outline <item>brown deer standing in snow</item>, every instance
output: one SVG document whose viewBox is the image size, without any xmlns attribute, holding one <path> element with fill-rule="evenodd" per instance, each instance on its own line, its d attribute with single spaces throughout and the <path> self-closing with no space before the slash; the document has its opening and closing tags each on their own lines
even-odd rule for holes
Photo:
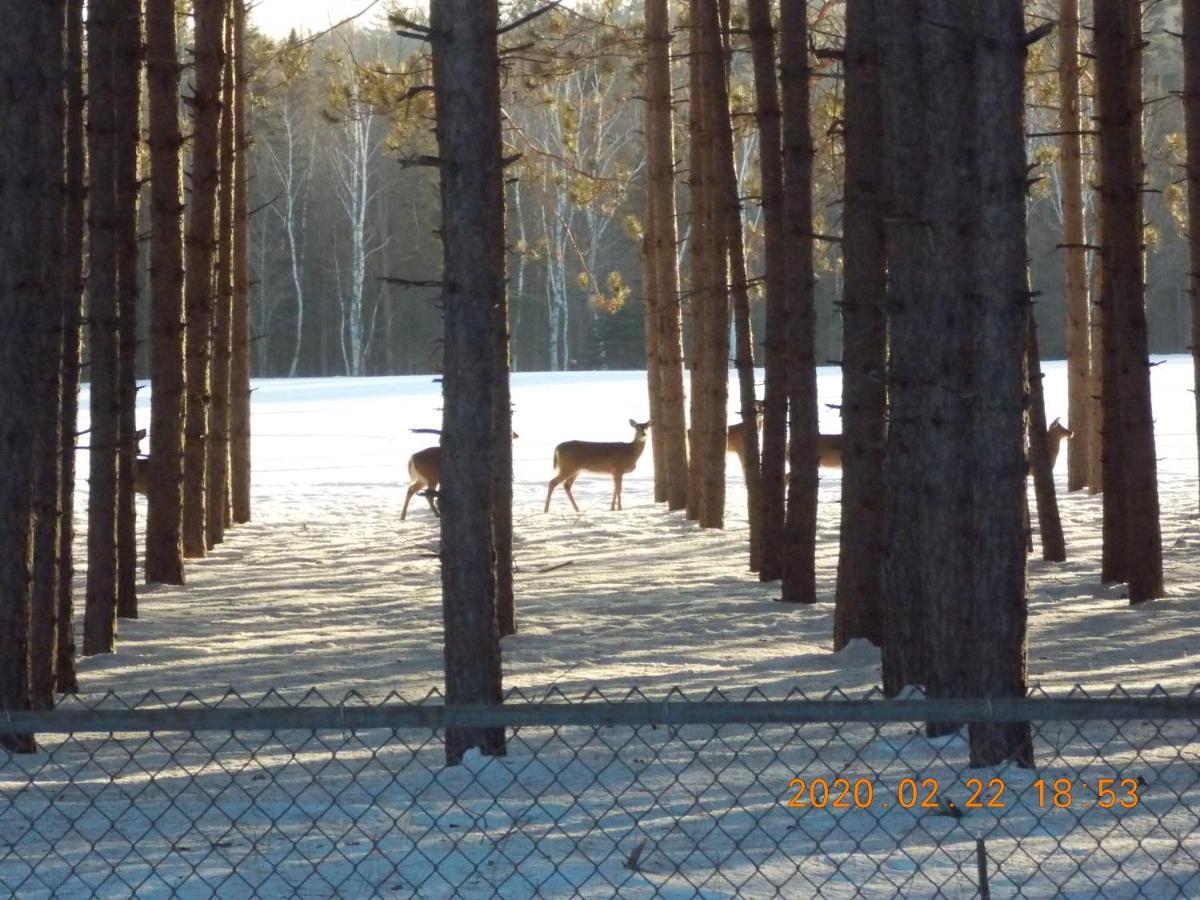
<svg viewBox="0 0 1200 900">
<path fill-rule="evenodd" d="M 1047 427 L 1047 435 L 1049 446 L 1049 452 L 1052 471 L 1055 466 L 1059 453 L 1061 444 L 1063 440 L 1073 438 L 1074 434 L 1072 430 L 1062 424 L 1058 417 Z"/>
<path fill-rule="evenodd" d="M 440 455 L 440 445 L 426 448 L 415 453 L 409 458 L 408 468 L 410 483 L 402 509 L 401 520 L 405 519 L 411 498 L 419 491 L 425 490 L 425 496 L 435 516 L 440 516 L 440 511 L 435 501 L 440 483 L 441 460 Z M 416 433 L 442 434 L 438 429 L 412 429 Z M 518 433 L 512 432 L 512 439 L 518 438 Z"/>
<path fill-rule="evenodd" d="M 621 510 L 622 475 L 633 471 L 644 449 L 648 430 L 653 422 L 639 423 L 630 418 L 629 423 L 635 430 L 634 440 L 628 443 L 612 442 L 567 441 L 559 444 L 554 451 L 555 476 L 549 483 L 544 509 L 547 513 L 554 489 L 561 483 L 576 513 L 580 511 L 571 491 L 572 486 L 581 471 L 610 474 L 615 485 L 610 510 Z"/>
<path fill-rule="evenodd" d="M 842 434 L 818 434 L 817 443 L 819 466 L 831 468 L 840 468 L 842 464 Z M 745 463 L 744 456 L 745 425 L 744 421 L 730 425 L 727 434 L 727 451 L 736 454 L 744 468 Z M 756 407 L 761 408 L 760 402 Z"/>
<path fill-rule="evenodd" d="M 401 520 L 405 520 L 411 498 L 420 490 L 426 490 L 425 496 L 435 516 L 441 515 L 433 499 L 440 483 L 440 446 L 432 446 L 416 452 L 408 460 L 408 470 L 411 482 L 402 509 Z"/>
</svg>

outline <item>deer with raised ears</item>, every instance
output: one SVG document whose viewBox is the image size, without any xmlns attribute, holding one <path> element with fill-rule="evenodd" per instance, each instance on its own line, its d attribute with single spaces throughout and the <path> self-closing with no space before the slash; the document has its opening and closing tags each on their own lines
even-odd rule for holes
<svg viewBox="0 0 1200 900">
<path fill-rule="evenodd" d="M 1047 432 L 1051 469 L 1055 466 L 1059 453 L 1062 440 L 1073 438 L 1075 432 L 1062 424 L 1058 417 L 1047 427 Z"/>
<path fill-rule="evenodd" d="M 634 470 L 644 448 L 651 421 L 639 423 L 630 418 L 629 423 L 635 430 L 634 440 L 628 443 L 616 442 L 567 441 L 557 445 L 554 454 L 555 476 L 549 483 L 544 512 L 548 512 L 551 498 L 555 488 L 561 483 L 576 513 L 581 512 L 570 490 L 581 471 L 610 474 L 615 484 L 610 510 L 621 510 L 622 476 Z"/>
</svg>

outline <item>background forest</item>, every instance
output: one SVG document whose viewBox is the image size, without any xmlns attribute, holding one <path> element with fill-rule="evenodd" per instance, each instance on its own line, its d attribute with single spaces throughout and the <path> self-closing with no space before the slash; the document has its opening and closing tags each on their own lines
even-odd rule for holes
<svg viewBox="0 0 1200 900">
<path fill-rule="evenodd" d="M 382 13 L 309 39 L 295 35 L 281 42 L 251 33 L 251 230 L 253 373 L 256 377 L 418 373 L 439 371 L 441 319 L 436 288 L 420 284 L 438 279 L 438 187 L 436 169 L 411 164 L 432 152 L 432 116 L 428 96 L 407 93 L 429 63 L 418 42 L 397 37 Z M 510 170 L 507 210 L 513 367 L 515 371 L 643 368 L 645 363 L 641 264 L 643 185 L 641 2 L 583 0 L 529 25 L 529 45 L 510 54 L 504 84 L 507 144 L 520 159 Z M 1182 56 L 1177 8 L 1151 3 L 1145 21 L 1148 43 L 1145 53 L 1148 313 L 1152 353 L 1184 353 L 1188 342 L 1187 254 L 1182 230 Z M 1062 209 L 1054 122 L 1057 115 L 1056 36 L 1031 46 L 1028 106 L 1028 155 L 1037 164 L 1029 204 L 1029 253 L 1044 356 L 1065 357 L 1065 315 L 1061 258 Z M 832 237 L 840 234 L 842 63 L 820 51 L 840 46 L 844 38 L 843 4 L 814 9 L 812 32 L 822 70 L 813 83 L 816 230 Z M 751 277 L 763 270 L 756 130 L 753 126 L 753 72 L 748 52 L 737 52 L 731 74 L 737 169 L 742 192 Z M 840 250 L 835 239 L 817 242 L 817 361 L 840 360 Z M 687 160 L 686 119 L 682 107 L 676 117 L 678 159 Z M 1030 27 L 1057 15 L 1052 3 L 1034 4 Z M 685 103 L 686 61 L 675 62 L 676 96 Z M 762 334 L 762 295 L 752 294 L 756 333 Z M 679 208 L 686 214 L 685 173 L 680 173 Z M 1090 92 L 1091 71 L 1084 59 L 1084 91 Z M 682 258 L 688 237 L 685 218 L 680 238 Z M 682 4 L 672 21 L 687 23 Z"/>
</svg>

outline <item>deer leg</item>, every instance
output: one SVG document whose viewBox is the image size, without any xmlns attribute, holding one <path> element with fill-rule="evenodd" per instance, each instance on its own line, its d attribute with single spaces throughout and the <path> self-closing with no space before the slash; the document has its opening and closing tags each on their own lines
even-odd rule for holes
<svg viewBox="0 0 1200 900">
<path fill-rule="evenodd" d="M 563 478 L 557 474 L 549 483 L 544 509 L 544 512 L 548 512 L 552 494 L 556 486 L 562 482 Z"/>
<path fill-rule="evenodd" d="M 418 481 L 411 484 L 408 489 L 402 510 L 401 520 L 405 520 L 407 512 L 411 499 L 421 486 L 421 482 Z"/>
<path fill-rule="evenodd" d="M 440 518 L 440 511 L 434 498 L 437 488 L 435 485 L 428 485 L 425 492 L 425 496 L 434 515 Z"/>
<path fill-rule="evenodd" d="M 610 510 L 621 510 L 622 474 L 616 472 L 613 476 L 614 484 L 614 490 L 612 502 L 610 505 Z"/>
<path fill-rule="evenodd" d="M 575 500 L 571 489 L 578 475 L 565 479 L 564 485 L 564 489 L 575 511 L 579 514 L 580 510 Z"/>
</svg>

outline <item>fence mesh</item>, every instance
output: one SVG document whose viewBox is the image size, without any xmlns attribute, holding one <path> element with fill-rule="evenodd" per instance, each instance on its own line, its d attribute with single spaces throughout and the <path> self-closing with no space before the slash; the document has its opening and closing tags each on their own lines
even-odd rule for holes
<svg viewBox="0 0 1200 900">
<path fill-rule="evenodd" d="M 1116 688 L 1096 715 L 1045 697 L 1029 700 L 1036 767 L 971 768 L 965 733 L 930 739 L 911 703 L 835 693 L 812 699 L 797 692 L 773 699 L 758 691 L 659 696 L 512 692 L 495 714 L 508 721 L 507 756 L 487 758 L 470 751 L 461 766 L 445 765 L 442 697 L 435 692 L 414 705 L 394 695 L 371 702 L 353 694 L 332 702 L 315 691 L 293 701 L 276 693 L 251 700 L 233 693 L 214 703 L 149 696 L 68 702 L 52 713 L 14 715 L 0 731 L 39 726 L 39 752 L 14 755 L 0 749 L 0 893 L 26 897 L 488 897 L 569 896 L 602 897 L 1200 897 L 1200 692 L 1199 687 L 1167 709 L 1159 690 L 1135 698 Z M 809 700 L 844 701 L 830 721 L 810 721 Z M 1079 690 L 1064 699 L 1097 701 Z"/>
</svg>

